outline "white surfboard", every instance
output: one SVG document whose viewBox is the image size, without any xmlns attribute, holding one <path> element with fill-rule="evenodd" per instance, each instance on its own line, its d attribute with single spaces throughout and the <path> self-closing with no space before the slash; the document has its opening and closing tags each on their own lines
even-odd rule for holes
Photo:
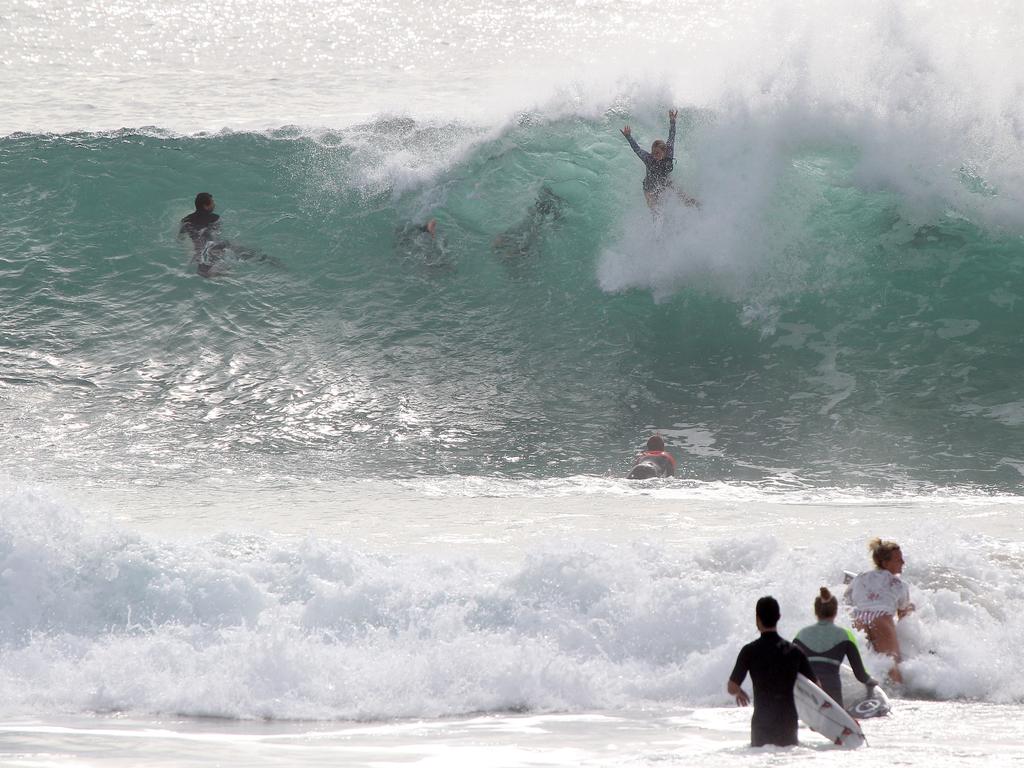
<svg viewBox="0 0 1024 768">
<path fill-rule="evenodd" d="M 798 674 L 794 686 L 794 698 L 799 718 L 811 729 L 824 736 L 837 745 L 853 748 L 861 746 L 866 743 L 866 738 L 858 723 L 836 702 L 819 687 L 802 675 Z"/>
<path fill-rule="evenodd" d="M 869 688 L 855 679 L 852 669 L 845 664 L 840 667 L 840 677 L 842 688 L 843 705 L 850 715 L 859 720 L 888 715 L 892 708 L 890 699 L 882 688 L 877 686 Z"/>
</svg>

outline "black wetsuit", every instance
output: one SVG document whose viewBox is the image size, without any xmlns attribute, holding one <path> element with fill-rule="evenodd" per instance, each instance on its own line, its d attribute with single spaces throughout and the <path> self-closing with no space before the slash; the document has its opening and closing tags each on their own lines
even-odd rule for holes
<svg viewBox="0 0 1024 768">
<path fill-rule="evenodd" d="M 855 638 L 851 631 L 837 626 L 829 619 L 799 630 L 793 642 L 808 658 L 818 678 L 820 687 L 839 704 L 843 705 L 842 687 L 839 670 L 844 657 L 849 659 L 851 667 L 857 680 L 867 685 L 878 685 L 865 670 Z"/>
<path fill-rule="evenodd" d="M 202 258 L 208 247 L 215 241 L 215 237 L 219 229 L 220 216 L 210 211 L 197 210 L 182 219 L 178 235 L 187 234 L 193 242 L 194 250 L 194 260 L 199 262 L 197 269 L 198 274 L 207 277 L 211 272 L 212 264 Z"/>
<path fill-rule="evenodd" d="M 757 747 L 769 744 L 784 746 L 797 745 L 798 718 L 793 693 L 797 673 L 803 674 L 812 681 L 816 679 L 807 657 L 793 644 L 783 639 L 774 631 L 761 633 L 760 638 L 744 646 L 741 650 L 730 678 L 736 685 L 741 685 L 749 671 L 753 684 L 753 715 L 751 721 L 751 745 Z"/>
<path fill-rule="evenodd" d="M 633 150 L 644 163 L 647 171 L 643 184 L 644 192 L 658 194 L 671 184 L 670 174 L 674 167 L 674 143 L 676 126 L 674 120 L 670 125 L 669 133 L 666 145 L 666 157 L 661 160 L 656 160 L 650 152 L 642 149 L 631 135 L 627 135 L 626 138 Z"/>
</svg>

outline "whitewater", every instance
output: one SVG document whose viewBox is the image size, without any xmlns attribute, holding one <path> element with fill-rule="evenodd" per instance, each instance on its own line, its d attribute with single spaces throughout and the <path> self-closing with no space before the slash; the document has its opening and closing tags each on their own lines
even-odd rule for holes
<svg viewBox="0 0 1024 768">
<path fill-rule="evenodd" d="M 1018 306 L 1024 294 L 1024 11 L 1018 3 L 684 1 L 620 3 L 585 0 L 498 6 L 460 0 L 376 3 L 8 0 L 0 16 L 0 764 L 25 766 L 88 765 L 618 766 L 756 764 L 1024 765 L 1024 525 L 1024 350 Z M 898 626 L 905 658 L 891 716 L 863 722 L 869 746 L 844 752 L 803 727 L 798 748 L 749 748 L 749 716 L 724 691 L 738 648 L 755 637 L 753 602 L 769 593 L 781 602 L 783 637 L 813 622 L 813 596 L 870 565 L 866 542 L 876 535 L 901 542 L 915 612 Z M 642 146 L 667 135 L 667 110 L 679 109 L 674 185 L 702 203 L 649 214 L 640 187 L 644 169 L 619 133 L 627 123 Z M 266 259 L 230 260 L 216 279 L 200 278 L 177 228 L 199 190 L 213 193 L 227 240 Z M 626 482 L 630 459 L 657 430 L 681 462 L 676 479 Z M 869 671 L 885 666 L 859 637 Z M 436 218 L 436 239 L 417 228 Z"/>
</svg>

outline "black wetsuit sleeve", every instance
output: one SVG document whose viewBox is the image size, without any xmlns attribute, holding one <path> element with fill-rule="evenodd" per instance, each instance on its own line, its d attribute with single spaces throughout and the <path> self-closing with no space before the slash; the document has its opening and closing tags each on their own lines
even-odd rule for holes
<svg viewBox="0 0 1024 768">
<path fill-rule="evenodd" d="M 631 135 L 626 135 L 625 137 L 633 150 L 644 163 L 647 164 L 650 157 L 650 153 L 642 149 Z"/>
<path fill-rule="evenodd" d="M 676 121 L 670 121 L 670 125 L 667 142 L 667 159 L 674 159 L 674 145 L 676 129 Z"/>
<path fill-rule="evenodd" d="M 745 645 L 739 653 L 733 670 L 729 679 L 740 686 L 746 677 L 749 670 L 748 649 Z"/>
<path fill-rule="evenodd" d="M 852 641 L 847 641 L 844 645 L 845 653 L 850 662 L 851 667 L 857 680 L 864 684 L 875 683 L 875 682 L 868 673 L 865 668 L 858 648 Z"/>
<path fill-rule="evenodd" d="M 798 671 L 810 680 L 817 684 L 818 682 L 817 677 L 814 672 L 807 657 L 803 651 L 798 649 L 797 652 L 799 655 L 799 664 Z"/>
</svg>

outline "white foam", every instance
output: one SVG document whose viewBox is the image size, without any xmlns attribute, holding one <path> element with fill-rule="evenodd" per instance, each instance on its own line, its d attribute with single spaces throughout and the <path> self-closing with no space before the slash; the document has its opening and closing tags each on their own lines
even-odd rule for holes
<svg viewBox="0 0 1024 768">
<path fill-rule="evenodd" d="M 623 522 L 606 522 L 618 541 L 583 534 L 523 539 L 508 558 L 483 558 L 473 537 L 430 550 L 388 548 L 387 554 L 355 550 L 336 538 L 224 534 L 196 541 L 162 540 L 91 521 L 70 507 L 37 494 L 15 491 L 0 501 L 0 628 L 0 691 L 6 712 L 126 711 L 254 718 L 370 718 L 437 716 L 523 708 L 546 711 L 724 704 L 723 685 L 739 647 L 755 635 L 750 612 L 758 595 L 772 592 L 783 604 L 782 632 L 791 635 L 810 618 L 809 602 L 822 583 L 837 587 L 842 571 L 866 566 L 865 531 L 841 524 L 809 528 L 797 519 L 803 508 L 752 504 L 717 521 L 692 519 L 693 535 L 667 537 L 649 526 L 638 536 L 621 535 Z M 1018 587 L 1024 559 L 1020 543 L 956 532 L 940 522 L 922 522 L 912 507 L 899 531 L 909 563 L 906 575 L 919 611 L 900 628 L 907 656 L 904 672 L 911 695 L 1018 703 L 1024 700 L 1024 668 L 1014 642 L 1024 628 L 1024 595 Z M 881 669 L 881 659 L 867 652 L 868 667 Z"/>
</svg>

